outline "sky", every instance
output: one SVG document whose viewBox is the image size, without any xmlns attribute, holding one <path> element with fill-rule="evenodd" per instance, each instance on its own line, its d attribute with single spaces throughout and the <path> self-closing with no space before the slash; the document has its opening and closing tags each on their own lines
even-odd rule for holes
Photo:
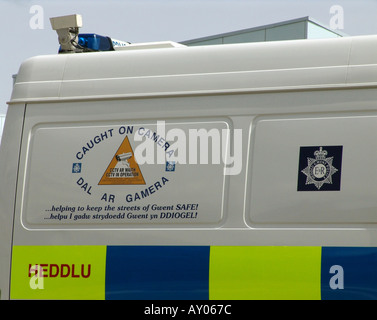
<svg viewBox="0 0 377 320">
<path fill-rule="evenodd" d="M 134 43 L 145 42 L 164 41 L 168 40 L 177 42 L 274 23 L 308 16 L 326 26 L 350 36 L 377 34 L 377 0 L 41 0 L 37 1 L 27 0 L 0 0 L 0 31 L 3 39 L 0 43 L 0 115 L 6 113 L 12 90 L 12 75 L 17 74 L 20 64 L 26 59 L 37 55 L 56 54 L 59 46 L 56 32 L 51 29 L 49 18 L 71 14 L 81 14 L 83 19 L 82 33 L 95 33 Z"/>
</svg>

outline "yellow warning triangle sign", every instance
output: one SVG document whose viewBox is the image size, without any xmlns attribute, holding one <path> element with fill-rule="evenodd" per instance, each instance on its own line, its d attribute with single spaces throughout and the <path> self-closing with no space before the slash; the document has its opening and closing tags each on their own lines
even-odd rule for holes
<svg viewBox="0 0 377 320">
<path fill-rule="evenodd" d="M 111 161 L 98 184 L 101 185 L 144 185 L 145 181 L 142 174 L 138 164 L 135 159 L 133 151 L 129 141 L 128 136 L 126 136 Z"/>
</svg>

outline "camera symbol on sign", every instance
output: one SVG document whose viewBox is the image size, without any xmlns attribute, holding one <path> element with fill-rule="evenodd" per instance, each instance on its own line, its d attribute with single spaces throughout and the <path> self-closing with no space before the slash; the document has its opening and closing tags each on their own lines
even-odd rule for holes
<svg viewBox="0 0 377 320">
<path fill-rule="evenodd" d="M 122 162 L 122 164 L 126 166 L 128 169 L 130 166 L 130 165 L 128 161 L 132 156 L 132 153 L 130 152 L 126 153 L 125 153 L 118 155 L 116 155 L 116 159 L 118 162 Z"/>
</svg>

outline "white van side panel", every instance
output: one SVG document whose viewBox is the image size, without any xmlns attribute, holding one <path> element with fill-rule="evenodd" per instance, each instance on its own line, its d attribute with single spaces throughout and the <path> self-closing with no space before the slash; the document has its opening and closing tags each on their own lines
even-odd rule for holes
<svg viewBox="0 0 377 320">
<path fill-rule="evenodd" d="M 374 138 L 377 134 L 377 112 L 344 113 L 339 112 L 334 114 L 322 113 L 306 115 L 271 116 L 260 117 L 254 120 L 253 141 L 253 152 L 251 161 L 251 183 L 247 192 L 249 206 L 246 212 L 246 217 L 252 226 L 289 226 L 321 224 L 342 226 L 367 224 L 369 228 L 377 224 L 376 210 L 377 172 L 375 168 L 377 156 L 377 142 Z"/>
<path fill-rule="evenodd" d="M 362 219 L 350 219 L 348 208 L 338 208 L 340 214 L 334 221 L 334 216 L 316 215 L 314 208 L 297 205 L 296 217 L 288 217 L 282 207 L 284 221 L 276 220 L 277 211 L 262 207 L 284 200 L 272 194 L 274 200 L 261 203 L 256 198 L 251 206 L 249 199 L 259 192 L 263 192 L 267 198 L 270 183 L 272 192 L 278 183 L 287 182 L 287 173 L 294 189 L 297 188 L 299 153 L 301 146 L 340 145 L 345 147 L 347 135 L 342 136 L 341 132 L 347 132 L 347 121 L 365 119 L 372 122 L 376 115 L 375 94 L 373 90 L 337 90 L 333 91 L 246 95 L 231 95 L 159 99 L 116 100 L 104 102 L 85 102 L 53 104 L 28 104 L 23 138 L 29 143 L 23 145 L 21 159 L 15 230 L 14 245 L 26 244 L 43 245 L 47 237 L 51 245 L 103 244 L 120 245 L 174 244 L 181 245 L 195 244 L 200 245 L 355 245 L 369 246 L 375 244 L 370 236 L 376 231 L 373 215 Z M 26 206 L 27 201 L 35 201 L 27 198 L 30 180 L 27 172 L 37 160 L 33 154 L 36 131 L 54 128 L 58 131 L 67 130 L 67 141 L 56 141 L 65 148 L 54 147 L 55 157 L 49 153 L 49 149 L 43 150 L 43 142 L 39 147 L 37 154 L 41 153 L 54 164 L 53 168 L 59 170 L 67 152 L 72 159 L 66 172 L 70 177 L 75 155 L 94 133 L 104 132 L 104 128 L 119 129 L 120 124 L 156 123 L 160 119 L 173 123 L 217 123 L 213 128 L 223 128 L 221 123 L 226 123 L 233 130 L 242 130 L 242 167 L 240 174 L 227 176 L 223 187 L 215 190 L 224 194 L 215 201 L 222 202 L 221 219 L 200 224 L 190 223 L 174 224 L 123 223 L 113 225 L 76 223 L 64 224 L 64 220 L 49 221 L 49 223 L 28 223 L 27 216 L 35 218 L 39 215 Z M 295 114 L 294 119 L 318 119 L 329 116 L 340 133 L 326 132 L 330 127 L 318 125 L 305 135 L 297 136 L 295 141 L 284 140 L 286 134 L 283 130 L 278 140 L 269 137 L 266 142 L 261 125 L 267 120 L 274 123 L 292 121 L 290 114 Z M 254 150 L 272 147 L 282 139 L 295 152 L 289 157 L 283 157 L 280 151 L 274 157 L 277 168 L 269 168 L 255 171 L 253 167 L 262 161 Z M 147 198 L 147 204 L 169 205 L 167 189 L 163 188 Z M 206 179 L 201 182 L 201 176 L 191 172 L 183 178 L 194 189 L 196 184 L 207 184 Z M 76 142 L 69 130 L 77 130 L 78 126 L 88 127 L 90 134 L 76 138 L 81 140 Z M 77 185 L 77 179 L 67 184 L 84 198 L 89 198 L 83 185 Z M 338 191 L 314 193 L 312 198 L 326 198 L 340 196 Z M 101 165 L 97 174 L 102 175 L 109 160 L 105 159 L 106 165 Z M 297 198 L 311 195 L 292 190 Z M 265 164 L 272 163 L 272 154 L 266 156 Z M 95 189 L 108 187 L 92 184 L 91 193 Z M 292 168 L 289 172 L 281 171 L 279 166 Z M 171 183 L 180 185 L 183 177 Z M 93 155 L 98 151 L 94 148 L 87 153 Z M 158 118 L 150 117 L 159 109 Z M 353 154 L 348 147 L 343 154 Z M 138 200 L 133 203 L 123 202 L 131 206 L 137 204 Z M 215 202 L 216 213 L 221 207 Z M 115 150 L 119 145 L 119 140 L 114 144 Z M 348 185 L 342 185 L 342 191 L 347 189 Z M 59 201 L 59 195 L 50 195 Z M 53 206 L 68 204 L 58 202 Z M 355 136 L 354 145 L 359 142 Z M 98 153 L 94 158 L 104 156 Z M 206 209 L 201 214 L 209 214 Z M 39 212 L 43 217 L 47 212 Z M 342 221 L 342 209 L 345 214 Z M 166 200 L 159 201 L 160 196 Z M 110 142 L 108 138 L 103 144 Z M 353 171 L 356 177 L 358 171 Z"/>
<path fill-rule="evenodd" d="M 10 275 L 13 229 L 14 210 L 16 190 L 17 175 L 19 160 L 20 145 L 21 141 L 24 116 L 25 105 L 21 104 L 16 104 L 8 109 L 0 151 L 0 165 L 2 169 L 0 172 L 0 218 L 1 232 L 0 255 L 0 268 L 2 275 Z M 10 287 L 9 277 L 0 276 L 0 283 L 1 299 L 9 299 L 9 285 Z"/>
</svg>

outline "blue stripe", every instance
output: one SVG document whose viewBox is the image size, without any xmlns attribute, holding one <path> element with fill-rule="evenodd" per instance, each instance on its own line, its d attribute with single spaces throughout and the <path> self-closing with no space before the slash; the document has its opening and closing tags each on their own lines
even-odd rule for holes
<svg viewBox="0 0 377 320">
<path fill-rule="evenodd" d="M 377 300 L 377 248 L 369 247 L 322 247 L 321 277 L 321 296 L 322 300 Z"/>
<path fill-rule="evenodd" d="M 198 299 L 198 300 L 209 299 L 209 246 L 107 246 L 106 271 L 106 279 L 105 298 L 111 300 L 111 299 L 144 300 L 148 299 L 153 300 L 162 300 L 166 299 L 175 300 Z"/>
</svg>

